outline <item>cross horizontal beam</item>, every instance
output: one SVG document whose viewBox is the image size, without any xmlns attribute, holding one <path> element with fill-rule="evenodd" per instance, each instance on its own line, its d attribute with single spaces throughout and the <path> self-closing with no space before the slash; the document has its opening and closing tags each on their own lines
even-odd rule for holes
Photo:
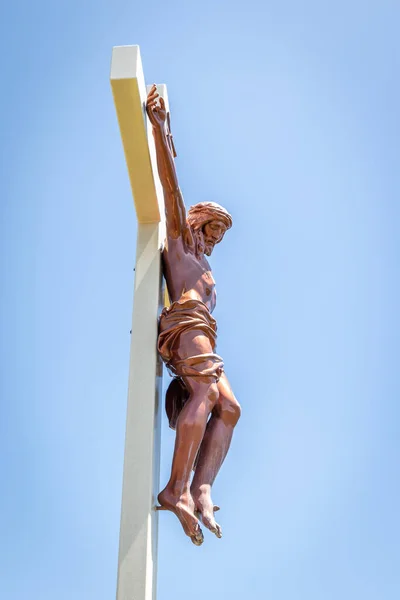
<svg viewBox="0 0 400 600">
<path fill-rule="evenodd" d="M 128 171 L 138 223 L 156 223 L 162 221 L 164 212 L 162 192 L 157 172 L 155 160 L 155 150 L 152 136 L 147 137 L 148 123 L 145 107 L 147 92 L 144 77 L 139 46 L 117 46 L 113 48 L 111 66 L 111 84 Z M 158 91 L 165 101 L 167 110 L 169 110 L 166 86 L 161 84 L 157 86 Z"/>
</svg>

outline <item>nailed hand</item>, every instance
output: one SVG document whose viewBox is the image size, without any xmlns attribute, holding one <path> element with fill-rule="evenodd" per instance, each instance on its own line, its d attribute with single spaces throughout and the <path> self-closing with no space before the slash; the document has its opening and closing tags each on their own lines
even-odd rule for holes
<svg viewBox="0 0 400 600">
<path fill-rule="evenodd" d="M 159 96 L 156 85 L 154 84 L 151 89 L 147 97 L 146 106 L 146 110 L 148 115 L 151 122 L 154 127 L 163 128 L 167 119 L 167 113 L 165 108 L 165 104 L 163 98 Z"/>
</svg>

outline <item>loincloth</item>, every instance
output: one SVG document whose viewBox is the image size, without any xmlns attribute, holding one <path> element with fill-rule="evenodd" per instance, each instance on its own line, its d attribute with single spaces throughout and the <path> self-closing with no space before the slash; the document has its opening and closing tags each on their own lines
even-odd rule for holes
<svg viewBox="0 0 400 600">
<path fill-rule="evenodd" d="M 158 350 L 169 371 L 175 376 L 182 377 L 213 377 L 217 382 L 223 370 L 223 359 L 214 352 L 217 336 L 217 324 L 205 304 L 198 300 L 186 300 L 182 302 L 173 302 L 170 307 L 164 308 L 160 316 L 159 325 Z M 190 356 L 180 360 L 177 352 L 181 335 L 186 331 L 200 331 L 209 339 L 213 352 Z"/>
<path fill-rule="evenodd" d="M 204 303 L 197 300 L 186 300 L 182 302 L 173 302 L 170 307 L 164 308 L 160 316 L 159 325 L 158 350 L 170 373 L 176 378 L 180 378 L 180 387 L 172 382 L 167 393 L 166 404 L 167 413 L 170 421 L 170 426 L 174 428 L 176 420 L 188 397 L 188 393 L 181 378 L 190 377 L 198 378 L 203 377 L 211 378 L 217 383 L 222 373 L 224 365 L 223 359 L 214 352 L 216 345 L 217 333 L 217 324 Z M 198 355 L 189 356 L 183 359 L 179 358 L 177 350 L 179 348 L 180 336 L 187 331 L 197 331 L 205 335 L 210 341 L 212 352 Z"/>
</svg>

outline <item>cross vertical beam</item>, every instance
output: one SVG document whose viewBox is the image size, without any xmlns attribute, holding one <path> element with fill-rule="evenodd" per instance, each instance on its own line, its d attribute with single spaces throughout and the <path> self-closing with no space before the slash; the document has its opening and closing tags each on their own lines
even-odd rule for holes
<svg viewBox="0 0 400 600">
<path fill-rule="evenodd" d="M 154 143 L 145 109 L 146 92 L 139 46 L 119 46 L 113 48 L 111 68 L 111 84 L 135 206 L 138 224 L 132 329 L 130 357 L 128 395 L 118 567 L 117 600 L 156 600 L 158 516 L 155 510 L 156 493 L 159 486 L 159 465 L 161 426 L 161 413 L 160 408 L 162 365 L 156 349 L 157 335 L 157 320 L 162 301 L 161 247 L 165 237 L 164 209 L 162 189 L 158 176 Z M 164 98 L 168 111 L 168 99 L 165 85 L 158 85 L 158 91 Z"/>
</svg>

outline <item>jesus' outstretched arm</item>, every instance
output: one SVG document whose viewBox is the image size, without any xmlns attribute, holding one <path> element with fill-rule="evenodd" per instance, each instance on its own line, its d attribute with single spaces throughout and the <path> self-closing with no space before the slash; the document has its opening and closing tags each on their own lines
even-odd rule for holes
<svg viewBox="0 0 400 600">
<path fill-rule="evenodd" d="M 146 110 L 153 127 L 153 135 L 155 140 L 158 171 L 164 194 L 167 231 L 170 237 L 177 238 L 183 235 L 187 228 L 186 217 L 186 211 L 183 197 L 178 182 L 173 155 L 174 150 L 170 137 L 167 133 L 168 117 L 163 99 L 159 96 L 155 85 L 153 85 L 148 95 L 146 105 Z"/>
</svg>

